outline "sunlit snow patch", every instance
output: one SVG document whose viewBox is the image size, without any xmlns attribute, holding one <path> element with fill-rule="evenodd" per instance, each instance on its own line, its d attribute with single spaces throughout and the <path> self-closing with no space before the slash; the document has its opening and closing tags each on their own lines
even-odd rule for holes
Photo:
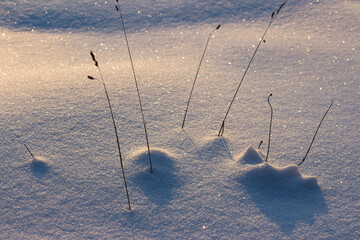
<svg viewBox="0 0 360 240">
<path fill-rule="evenodd" d="M 142 169 L 136 173 L 134 177 L 131 181 L 140 188 L 150 201 L 158 205 L 162 205 L 167 204 L 173 199 L 173 191 L 181 185 L 181 181 L 180 181 L 175 173 L 177 169 L 174 162 L 175 162 L 176 156 L 168 151 L 158 148 L 151 148 L 151 156 L 153 169 L 153 173 L 151 175 L 149 168 L 149 164 L 148 149 L 142 149 L 134 153 L 133 158 L 138 165 Z"/>
</svg>

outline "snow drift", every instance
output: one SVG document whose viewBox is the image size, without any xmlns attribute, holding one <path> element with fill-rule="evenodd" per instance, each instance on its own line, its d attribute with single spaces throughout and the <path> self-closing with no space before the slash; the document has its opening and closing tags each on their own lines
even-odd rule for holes
<svg viewBox="0 0 360 240">
<path fill-rule="evenodd" d="M 299 222 L 304 222 L 313 223 L 315 215 L 327 213 L 327 207 L 320 187 L 316 177 L 301 175 L 298 165 L 290 165 L 283 167 L 276 167 L 269 163 L 263 163 L 263 156 L 250 145 L 240 156 L 238 163 L 246 163 L 244 172 L 238 174 L 236 179 L 245 189 L 247 193 L 254 201 L 262 213 L 280 226 L 283 232 L 287 233 L 291 233 L 295 226 Z"/>
</svg>

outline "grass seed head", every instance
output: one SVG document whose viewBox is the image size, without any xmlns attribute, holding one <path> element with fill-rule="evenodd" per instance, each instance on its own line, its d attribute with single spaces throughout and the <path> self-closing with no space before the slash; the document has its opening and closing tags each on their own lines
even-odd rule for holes
<svg viewBox="0 0 360 240">
<path fill-rule="evenodd" d="M 287 1 L 286 1 L 283 3 L 282 4 L 277 11 L 277 14 L 280 12 L 281 8 L 285 5 Z"/>
<path fill-rule="evenodd" d="M 91 55 L 93 62 L 94 60 L 95 66 L 99 67 L 98 66 L 98 63 L 93 52 L 94 51 L 90 51 L 90 55 Z"/>
</svg>

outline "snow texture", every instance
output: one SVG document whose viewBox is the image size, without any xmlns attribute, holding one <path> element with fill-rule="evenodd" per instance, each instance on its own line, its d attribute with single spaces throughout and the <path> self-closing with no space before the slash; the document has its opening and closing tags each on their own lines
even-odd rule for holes
<svg viewBox="0 0 360 240">
<path fill-rule="evenodd" d="M 283 1 L 151 0 L 119 1 L 123 13 L 144 110 L 153 162 L 154 173 L 150 174 L 144 130 L 128 53 L 114 1 L 32 0 L 9 0 L 0 2 L 0 162 L 0 239 L 360 239 L 360 151 L 360 129 L 359 122 L 360 84 L 359 0 L 336 0 L 288 1 L 270 28 L 250 68 L 231 109 L 225 126 L 224 137 L 217 136 L 224 116 L 244 71 L 273 13 Z M 113 127 L 105 95 L 101 83 L 87 79 L 87 75 L 100 78 L 89 54 L 90 50 L 94 51 L 108 88 L 115 116 L 132 207 L 132 211 L 127 210 L 127 202 Z M 194 90 L 184 130 L 181 125 L 191 86 L 208 36 L 219 23 L 222 27 L 211 37 Z M 271 92 L 274 112 L 270 153 L 266 164 L 264 160 L 267 145 L 270 111 L 266 99 Z M 305 155 L 320 120 L 333 99 L 334 103 L 323 123 L 306 160 L 300 167 L 296 166 Z M 31 158 L 23 143 L 30 148 L 36 159 Z M 263 144 L 259 150 L 254 148 L 262 139 Z"/>
</svg>

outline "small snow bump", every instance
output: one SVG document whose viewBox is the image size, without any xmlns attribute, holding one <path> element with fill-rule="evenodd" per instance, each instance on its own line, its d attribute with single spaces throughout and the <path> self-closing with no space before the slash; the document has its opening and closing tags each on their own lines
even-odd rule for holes
<svg viewBox="0 0 360 240">
<path fill-rule="evenodd" d="M 237 158 L 239 162 L 242 162 L 248 164 L 259 164 L 263 163 L 263 156 L 261 152 L 257 151 L 254 147 L 250 145 L 250 146 L 245 149 L 239 156 L 238 158 Z"/>
</svg>

